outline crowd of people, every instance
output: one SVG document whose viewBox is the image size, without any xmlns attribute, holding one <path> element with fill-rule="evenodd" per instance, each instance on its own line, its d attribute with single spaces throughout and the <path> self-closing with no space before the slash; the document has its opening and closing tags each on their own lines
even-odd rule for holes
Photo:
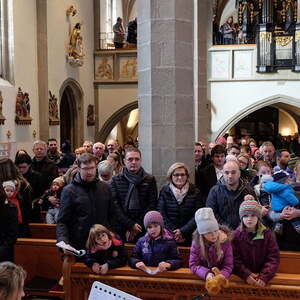
<svg viewBox="0 0 300 300">
<path fill-rule="evenodd" d="M 0 160 L 0 261 L 13 261 L 13 245 L 18 237 L 30 237 L 29 222 L 44 222 L 56 224 L 58 242 L 62 241 L 77 249 L 86 249 L 86 254 L 79 259 L 86 263 L 95 273 L 104 274 L 110 269 L 128 264 L 149 273 L 154 272 L 147 267 L 157 267 L 157 273 L 182 267 L 182 260 L 176 246 L 191 246 L 190 267 L 193 272 L 206 281 L 216 276 L 213 267 L 217 267 L 226 279 L 234 272 L 250 285 L 265 286 L 275 275 L 279 262 L 279 249 L 285 250 L 300 251 L 300 162 L 299 158 L 300 140 L 298 136 L 290 142 L 289 149 L 276 149 L 269 140 L 258 144 L 248 136 L 238 139 L 232 136 L 225 136 L 207 145 L 202 141 L 194 143 L 195 175 L 195 184 L 191 182 L 191 172 L 183 162 L 176 162 L 169 167 L 166 176 L 166 184 L 158 191 L 155 177 L 143 169 L 141 152 L 132 141 L 121 148 L 115 140 L 109 139 L 106 145 L 99 142 L 86 141 L 72 153 L 69 141 L 63 143 L 59 151 L 56 139 L 34 142 L 32 159 L 25 149 L 18 150 L 14 162 L 6 157 Z M 127 258 L 124 242 L 135 243 L 131 257 Z M 44 221 L 42 212 L 47 212 Z"/>
</svg>

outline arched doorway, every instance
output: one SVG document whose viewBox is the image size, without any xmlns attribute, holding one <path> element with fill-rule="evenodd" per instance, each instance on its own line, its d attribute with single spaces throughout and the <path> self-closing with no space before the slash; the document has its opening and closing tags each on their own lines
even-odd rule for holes
<svg viewBox="0 0 300 300">
<path fill-rule="evenodd" d="M 83 140 L 83 114 L 82 107 L 83 97 L 83 93 L 79 83 L 72 79 L 67 79 L 62 85 L 60 89 L 60 121 L 60 142 L 62 143 L 66 140 L 70 140 L 73 149 L 78 147 L 82 144 Z"/>
<path fill-rule="evenodd" d="M 241 111 L 235 115 L 227 122 L 226 122 L 217 135 L 212 138 L 216 138 L 222 136 L 226 133 L 232 134 L 238 137 L 245 135 L 249 135 L 263 140 L 270 139 L 271 136 L 281 135 L 282 136 L 289 136 L 299 131 L 300 127 L 300 103 L 298 99 L 281 95 L 268 98 L 257 102 Z"/>
<path fill-rule="evenodd" d="M 133 102 L 128 104 L 123 107 L 114 113 L 104 124 L 101 129 L 96 136 L 96 140 L 105 143 L 106 139 L 111 135 L 114 130 L 119 129 L 119 134 L 120 139 L 118 139 L 120 144 L 124 144 L 129 134 L 134 140 L 138 135 L 138 101 Z M 115 136 L 112 138 L 116 138 Z"/>
</svg>

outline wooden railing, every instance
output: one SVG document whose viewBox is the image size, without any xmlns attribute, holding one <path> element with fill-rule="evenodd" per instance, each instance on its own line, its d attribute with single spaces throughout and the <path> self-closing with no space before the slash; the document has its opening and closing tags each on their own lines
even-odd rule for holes
<svg viewBox="0 0 300 300">
<path fill-rule="evenodd" d="M 63 273 L 64 283 L 64 291 L 49 290 L 48 292 L 42 291 L 25 290 L 27 295 L 37 295 L 58 296 L 67 300 L 87 300 L 92 283 L 97 280 L 137 296 L 145 300 L 176 300 L 187 300 L 205 292 L 204 287 L 204 282 L 189 271 L 188 266 L 189 247 L 179 247 L 183 257 L 184 263 L 184 267 L 174 271 L 169 271 L 152 276 L 141 271 L 132 269 L 128 266 L 121 268 L 109 270 L 108 274 L 103 276 L 92 273 L 90 269 L 81 263 L 76 263 L 73 257 L 65 256 L 62 263 L 62 254 L 55 245 L 56 240 L 52 239 L 18 239 L 15 249 L 15 262 L 23 266 L 28 271 L 28 277 L 25 284 L 31 281 L 34 277 L 41 277 L 46 279 L 58 281 Z M 277 274 L 266 288 L 260 288 L 252 287 L 246 284 L 240 279 L 233 275 L 230 278 L 230 287 L 222 292 L 220 296 L 212 299 L 240 300 L 245 299 L 257 300 L 264 299 L 285 299 L 300 300 L 300 253 L 294 252 L 281 252 L 281 259 L 279 269 Z M 129 255 L 134 245 L 126 245 Z"/>
</svg>

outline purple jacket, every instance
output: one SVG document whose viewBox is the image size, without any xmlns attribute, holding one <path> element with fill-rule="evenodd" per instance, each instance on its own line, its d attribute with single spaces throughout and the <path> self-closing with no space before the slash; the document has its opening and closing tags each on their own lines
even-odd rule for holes
<svg viewBox="0 0 300 300">
<path fill-rule="evenodd" d="M 147 233 L 144 237 L 140 238 L 132 251 L 132 256 L 129 260 L 129 264 L 132 268 L 136 268 L 136 263 L 143 261 L 146 266 L 151 266 L 156 267 L 159 263 L 163 261 L 171 264 L 170 270 L 174 270 L 180 268 L 182 265 L 182 260 L 179 254 L 176 243 L 172 235 L 165 228 L 163 236 L 155 240 L 151 239 Z"/>
<path fill-rule="evenodd" d="M 237 228 L 234 233 L 234 238 L 232 242 L 233 247 L 234 259 L 234 273 L 243 279 L 246 280 L 248 276 L 252 273 L 256 273 L 260 275 L 259 278 L 267 283 L 273 278 L 277 270 L 279 263 L 280 258 L 280 254 L 278 246 L 276 240 L 271 231 L 271 230 L 266 228 L 263 232 L 263 238 L 255 238 L 253 233 L 243 231 L 239 228 Z"/>
<path fill-rule="evenodd" d="M 231 244 L 227 241 L 221 244 L 221 247 L 223 251 L 223 257 L 218 261 L 216 252 L 215 245 L 212 244 L 208 249 L 208 261 L 203 257 L 201 255 L 200 247 L 194 240 L 191 247 L 189 262 L 189 267 L 193 273 L 200 277 L 201 279 L 205 280 L 207 275 L 213 267 L 217 267 L 225 278 L 229 278 L 232 272 L 233 266 L 233 256 Z"/>
</svg>

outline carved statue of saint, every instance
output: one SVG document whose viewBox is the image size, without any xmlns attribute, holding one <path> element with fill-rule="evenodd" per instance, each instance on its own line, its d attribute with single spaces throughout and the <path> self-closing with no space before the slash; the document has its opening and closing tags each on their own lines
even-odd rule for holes
<svg viewBox="0 0 300 300">
<path fill-rule="evenodd" d="M 30 103 L 29 94 L 27 93 L 23 93 L 20 87 L 19 86 L 16 100 L 16 111 L 15 109 L 16 117 L 16 122 L 19 124 L 31 124 L 32 117 L 31 119 L 30 115 Z"/>
<path fill-rule="evenodd" d="M 88 105 L 87 116 L 87 125 L 91 126 L 94 125 L 95 125 L 94 112 L 94 106 L 92 105 Z"/>
<path fill-rule="evenodd" d="M 82 59 L 84 55 L 83 52 L 83 47 L 82 42 L 83 40 L 81 34 L 81 25 L 80 23 L 76 23 L 76 24 L 72 30 L 70 36 L 69 44 L 69 48 L 68 53 L 69 57 L 73 57 L 75 59 Z"/>
</svg>

